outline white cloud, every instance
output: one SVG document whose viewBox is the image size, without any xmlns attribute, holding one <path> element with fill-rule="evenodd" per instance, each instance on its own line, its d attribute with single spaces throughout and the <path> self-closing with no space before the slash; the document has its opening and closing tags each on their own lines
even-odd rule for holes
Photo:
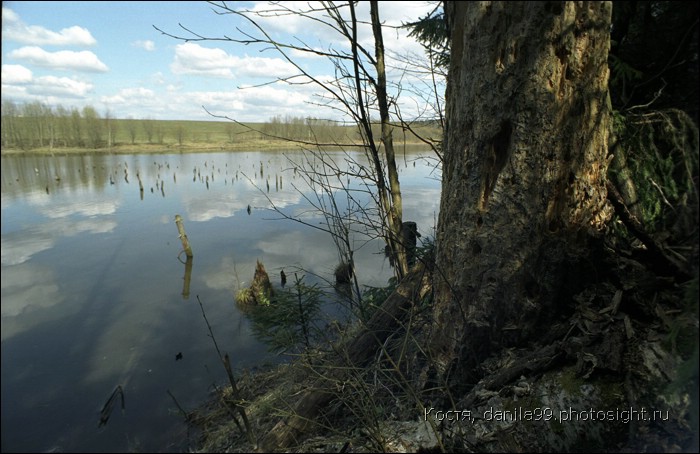
<svg viewBox="0 0 700 454">
<path fill-rule="evenodd" d="M 237 58 L 228 54 L 223 49 L 215 49 L 205 48 L 197 44 L 191 43 L 178 44 L 175 48 L 175 57 L 174 61 L 171 65 L 172 72 L 176 74 L 184 74 L 199 75 L 228 78 L 232 78 L 233 74 L 231 70 L 236 64 Z"/>
<path fill-rule="evenodd" d="M 264 121 L 276 115 L 307 116 L 318 117 L 322 115 L 318 107 L 308 103 L 313 99 L 309 94 L 294 87 L 283 84 L 278 84 L 227 91 L 204 91 L 183 93 L 179 96 L 174 95 L 170 109 L 190 112 L 198 117 L 205 117 L 206 114 L 200 106 L 204 106 L 211 114 L 226 116 L 241 121 Z"/>
<path fill-rule="evenodd" d="M 320 2 L 288 1 L 273 6 L 268 2 L 255 2 L 250 9 L 251 15 L 264 30 L 275 38 L 281 38 L 293 44 L 302 44 L 290 39 L 289 34 L 304 40 L 312 48 L 322 48 L 349 49 L 349 42 L 336 30 Z M 412 1 L 384 1 L 379 3 L 379 14 L 381 22 L 386 26 L 383 32 L 385 44 L 388 51 L 398 51 L 406 46 L 415 49 L 416 42 L 413 38 L 406 39 L 407 31 L 390 28 L 400 26 L 407 22 L 416 20 L 434 9 L 436 2 Z M 359 3 L 355 10 L 358 23 L 358 41 L 371 49 L 373 43 L 373 34 L 370 24 L 370 10 L 369 3 Z M 349 22 L 350 11 L 345 2 L 337 12 Z M 246 27 L 254 36 L 258 36 L 254 28 Z M 300 12 L 304 14 L 296 14 L 292 12 Z"/>
<path fill-rule="evenodd" d="M 89 83 L 65 77 L 46 76 L 36 78 L 28 88 L 28 93 L 39 95 L 52 95 L 56 96 L 80 98 L 84 97 L 94 89 L 93 85 Z"/>
<path fill-rule="evenodd" d="M 286 107 L 302 107 L 303 104 L 310 100 L 309 97 L 290 87 L 288 89 L 278 88 L 274 86 L 268 85 L 267 86 L 253 87 L 239 90 L 242 100 L 247 104 L 259 107 L 264 107 L 264 106 L 285 108 Z"/>
<path fill-rule="evenodd" d="M 150 80 L 153 84 L 158 85 L 165 85 L 166 83 L 166 79 L 163 73 L 159 71 L 150 76 Z"/>
<path fill-rule="evenodd" d="M 109 96 L 101 96 L 100 103 L 108 106 L 112 111 L 117 112 L 117 118 L 124 118 L 130 117 L 134 118 L 145 118 L 149 117 L 158 118 L 163 118 L 155 112 L 163 112 L 163 97 L 158 95 L 152 90 L 142 87 L 133 87 L 119 90 L 116 94 Z"/>
<path fill-rule="evenodd" d="M 186 43 L 175 46 L 175 58 L 171 66 L 172 73 L 180 75 L 196 75 L 232 79 L 236 77 L 264 77 L 268 78 L 285 77 L 295 74 L 295 68 L 287 62 L 278 58 L 248 57 L 240 57 L 228 54 L 224 49 L 213 48 L 206 48 L 194 43 Z"/>
<path fill-rule="evenodd" d="M 72 70 L 90 72 L 107 72 L 109 69 L 95 54 L 89 51 L 68 51 L 48 52 L 36 46 L 27 46 L 15 50 L 9 53 L 9 57 L 38 66 L 54 69 L 65 70 Z"/>
<path fill-rule="evenodd" d="M 407 22 L 413 22 L 426 15 L 435 8 L 437 2 L 419 1 L 389 1 L 387 2 L 380 2 L 379 7 L 379 13 L 384 25 L 393 26 L 400 26 Z"/>
<path fill-rule="evenodd" d="M 72 217 L 70 216 L 79 215 L 94 219 L 74 221 L 68 219 L 63 223 L 52 221 L 50 226 L 54 226 L 57 232 L 63 230 L 66 236 L 73 236 L 81 232 L 100 233 L 111 231 L 115 226 L 114 221 L 109 219 L 101 219 L 100 217 L 113 214 L 117 211 L 119 203 L 111 200 L 91 203 L 63 203 L 59 204 L 53 203 L 41 207 L 40 212 L 48 218 L 53 220 Z M 42 228 L 47 228 L 48 225 Z"/>
<path fill-rule="evenodd" d="M 32 72 L 24 66 L 18 65 L 11 65 L 2 65 L 1 77 L 3 84 L 24 84 L 28 83 L 32 81 Z"/>
<path fill-rule="evenodd" d="M 241 76 L 270 78 L 281 77 L 287 77 L 295 74 L 299 71 L 292 65 L 282 59 L 276 58 L 250 57 L 246 56 L 238 60 L 238 68 L 237 75 Z"/>
<path fill-rule="evenodd" d="M 47 314 L 41 310 L 64 302 L 65 297 L 60 290 L 53 270 L 46 267 L 33 265 L 28 263 L 24 263 L 13 266 L 3 267 L 2 291 L 3 297 L 1 311 L 2 316 L 1 327 L 1 337 L 3 342 L 12 337 L 41 324 Z M 65 312 L 61 310 L 61 316 L 65 316 Z"/>
<path fill-rule="evenodd" d="M 118 56 L 110 54 L 109 68 L 92 52 L 74 52 L 37 46 L 43 43 L 37 37 L 63 33 L 64 42 L 56 38 L 51 44 L 67 43 L 66 36 L 80 36 L 76 26 L 56 32 L 40 27 L 30 27 L 24 24 L 16 13 L 6 7 L 3 11 L 3 43 L 20 34 L 26 42 L 36 45 L 24 47 L 8 44 L 2 69 L 2 98 L 18 101 L 38 101 L 50 104 L 71 105 L 107 105 L 117 118 L 212 119 L 201 106 L 216 114 L 228 116 L 240 121 L 264 121 L 275 115 L 341 119 L 341 112 L 319 106 L 327 103 L 320 88 L 314 84 L 303 85 L 301 77 L 293 79 L 295 86 L 278 82 L 263 86 L 252 86 L 296 75 L 299 71 L 274 52 L 258 53 L 262 46 L 241 46 L 235 43 L 177 43 L 170 48 L 175 51 L 170 61 L 163 64 L 157 55 L 163 51 L 144 53 L 156 47 L 157 40 L 130 38 L 125 42 L 128 48 L 145 58 L 143 68 L 117 64 Z M 331 48 L 347 52 L 348 45 L 337 32 L 322 23 L 299 16 L 271 16 L 259 22 L 274 39 L 294 43 L 297 38 L 317 50 L 324 51 Z M 402 54 L 408 49 L 422 51 L 419 45 L 402 31 L 387 27 L 384 32 L 390 81 L 400 79 L 403 90 L 399 104 L 409 117 L 422 106 L 416 93 L 422 94 L 430 87 L 419 75 L 406 73 L 391 67 L 393 51 Z M 379 2 L 382 23 L 393 26 L 416 19 L 431 10 L 433 5 L 426 2 Z M 325 83 L 334 82 L 333 69 L 323 57 L 305 54 L 289 49 L 289 55 L 311 75 Z M 288 8 L 306 9 L 319 7 L 319 2 L 283 2 L 277 6 L 264 1 L 244 4 L 253 9 Z M 361 23 L 360 38 L 371 46 L 372 31 L 369 26 Z M 357 7 L 358 20 L 369 19 L 369 5 L 361 3 Z M 88 72 L 106 72 L 111 74 L 90 81 Z M 75 74 L 57 72 L 60 70 L 81 71 Z M 212 23 L 210 34 L 219 35 Z M 229 29 L 232 37 L 242 37 Z M 400 66 L 412 65 L 413 60 Z M 344 15 L 349 8 L 343 6 Z"/>
<path fill-rule="evenodd" d="M 25 100 L 28 98 L 26 86 L 12 85 L 2 83 L 2 99 L 9 99 L 17 101 Z"/>
<path fill-rule="evenodd" d="M 50 249 L 54 246 L 55 240 L 47 233 L 42 232 L 40 235 L 33 235 L 25 237 L 15 234 L 11 234 L 3 235 L 2 239 L 1 256 L 1 261 L 3 266 L 15 265 L 23 263 L 27 261 L 35 254 L 44 250 Z"/>
<path fill-rule="evenodd" d="M 121 89 L 116 95 L 110 96 L 105 96 L 101 98 L 102 102 L 109 105 L 116 104 L 132 105 L 145 102 L 143 100 L 155 99 L 155 95 L 152 90 L 141 87 L 137 87 L 135 88 L 129 88 Z"/>
<path fill-rule="evenodd" d="M 135 47 L 141 48 L 147 51 L 155 51 L 156 47 L 154 42 L 150 40 L 145 40 L 141 41 L 136 41 L 131 44 Z"/>
<path fill-rule="evenodd" d="M 34 77 L 32 72 L 24 66 L 18 65 L 2 65 L 2 89 L 3 95 L 12 98 L 31 100 L 37 97 L 58 96 L 58 97 L 79 98 L 84 97 L 94 88 L 92 84 L 66 77 L 46 76 L 38 77 Z"/>
<path fill-rule="evenodd" d="M 46 27 L 25 24 L 15 12 L 8 8 L 2 8 L 2 28 L 3 40 L 13 40 L 24 44 L 39 45 L 47 45 L 64 46 L 68 45 L 87 46 L 92 46 L 96 44 L 95 38 L 91 35 L 90 31 L 82 27 L 74 26 L 62 29 L 57 32 L 44 28 Z"/>
</svg>

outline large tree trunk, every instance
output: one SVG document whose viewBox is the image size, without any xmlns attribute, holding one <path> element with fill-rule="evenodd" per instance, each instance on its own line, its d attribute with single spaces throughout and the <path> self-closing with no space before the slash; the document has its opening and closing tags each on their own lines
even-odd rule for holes
<svg viewBox="0 0 700 454">
<path fill-rule="evenodd" d="M 460 380 L 475 383 L 463 374 L 470 372 L 495 349 L 526 341 L 542 327 L 543 317 L 555 313 L 567 263 L 586 246 L 586 240 L 603 226 L 612 212 L 606 202 L 608 105 L 607 98 L 609 36 L 612 5 L 607 2 L 447 2 L 445 9 L 451 36 L 451 61 L 448 83 L 441 210 L 438 224 L 436 276 L 443 276 L 436 285 L 435 326 L 431 341 L 431 351 L 440 373 L 447 373 L 455 363 L 460 365 Z"/>
</svg>

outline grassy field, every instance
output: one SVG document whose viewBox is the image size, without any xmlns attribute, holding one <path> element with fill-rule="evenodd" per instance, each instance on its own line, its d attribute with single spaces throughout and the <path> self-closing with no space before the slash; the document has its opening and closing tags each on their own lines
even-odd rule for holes
<svg viewBox="0 0 700 454">
<path fill-rule="evenodd" d="M 101 152 L 118 153 L 184 151 L 190 152 L 219 150 L 286 149 L 297 147 L 299 143 L 344 144 L 361 144 L 357 129 L 353 126 L 343 126 L 327 123 L 309 125 L 301 123 L 253 123 L 245 125 L 223 121 L 170 121 L 164 120 L 102 119 L 97 123 L 81 119 L 82 123 L 77 127 L 69 118 L 52 120 L 54 125 L 40 127 L 37 119 L 19 117 L 12 119 L 11 127 L 16 133 L 3 135 L 2 153 L 46 153 Z M 441 138 L 441 129 L 435 125 L 424 123 L 415 126 L 415 130 L 423 137 L 434 140 Z M 422 143 L 413 133 L 396 128 L 394 132 L 394 140 L 397 145 Z M 376 137 L 380 137 L 378 124 L 375 130 Z M 3 119 L 4 130 L 8 123 Z M 75 134 L 76 128 L 81 131 Z"/>
</svg>

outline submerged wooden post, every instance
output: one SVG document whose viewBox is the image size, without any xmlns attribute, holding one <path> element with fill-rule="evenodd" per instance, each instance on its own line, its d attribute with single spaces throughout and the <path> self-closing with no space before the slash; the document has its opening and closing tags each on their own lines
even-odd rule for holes
<svg viewBox="0 0 700 454">
<path fill-rule="evenodd" d="M 179 237 L 181 240 L 183 248 L 188 258 L 194 257 L 183 225 L 181 216 L 179 214 L 175 216 L 176 227 L 177 226 L 179 234 Z"/>
</svg>

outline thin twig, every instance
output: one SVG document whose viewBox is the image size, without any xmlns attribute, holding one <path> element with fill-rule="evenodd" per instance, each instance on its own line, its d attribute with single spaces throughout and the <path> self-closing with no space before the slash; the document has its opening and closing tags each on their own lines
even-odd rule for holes
<svg viewBox="0 0 700 454">
<path fill-rule="evenodd" d="M 675 209 L 665 196 L 665 195 L 661 187 L 650 177 L 648 178 L 651 183 L 659 192 L 662 198 L 666 205 L 668 205 L 671 209 L 671 210 L 675 212 Z"/>
<path fill-rule="evenodd" d="M 203 316 L 208 328 L 210 335 L 220 359 L 223 364 L 230 382 L 234 399 L 234 405 L 243 420 L 248 438 L 251 444 L 256 445 L 255 437 L 245 411 L 244 407 L 240 405 L 241 397 L 235 378 L 233 374 L 228 353 L 222 356 L 222 355 L 213 333 L 210 323 L 209 323 L 204 310 L 203 305 L 198 294 L 197 299 L 199 303 Z"/>
<path fill-rule="evenodd" d="M 171 392 L 169 389 L 166 389 L 167 394 L 171 397 L 178 409 L 182 414 L 184 416 L 185 420 L 189 422 L 191 418 L 189 414 L 184 410 L 175 397 Z"/>
</svg>

